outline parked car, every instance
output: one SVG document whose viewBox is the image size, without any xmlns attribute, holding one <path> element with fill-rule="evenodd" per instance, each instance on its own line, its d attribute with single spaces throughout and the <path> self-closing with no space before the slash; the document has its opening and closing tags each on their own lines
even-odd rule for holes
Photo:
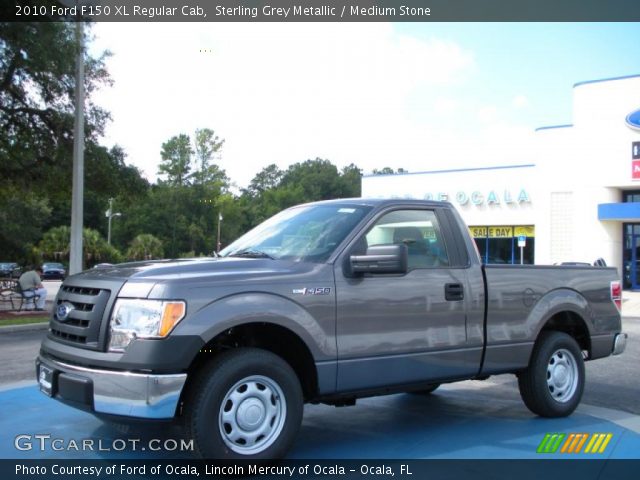
<svg viewBox="0 0 640 480">
<path fill-rule="evenodd" d="M 41 392 L 71 405 L 121 420 L 127 416 L 155 420 L 179 417 L 201 457 L 256 460 L 282 458 L 296 438 L 305 402 L 342 406 L 355 405 L 358 398 L 407 391 L 432 392 L 439 384 L 508 373 L 515 374 L 524 404 L 536 415 L 561 418 L 572 413 L 581 400 L 586 378 L 584 363 L 624 352 L 627 339 L 621 324 L 621 284 L 615 267 L 482 265 L 469 230 L 450 203 L 410 200 L 345 199 L 297 206 L 272 217 L 222 250 L 217 258 L 134 262 L 103 270 L 91 269 L 67 278 L 57 294 L 54 311 L 36 363 Z"/>
<path fill-rule="evenodd" d="M 0 278 L 18 278 L 21 274 L 21 267 L 17 263 L 13 262 L 2 262 L 0 265 Z"/>
<path fill-rule="evenodd" d="M 44 263 L 42 266 L 42 280 L 50 280 L 57 279 L 64 280 L 66 276 L 66 270 L 63 264 L 59 263 Z"/>
</svg>

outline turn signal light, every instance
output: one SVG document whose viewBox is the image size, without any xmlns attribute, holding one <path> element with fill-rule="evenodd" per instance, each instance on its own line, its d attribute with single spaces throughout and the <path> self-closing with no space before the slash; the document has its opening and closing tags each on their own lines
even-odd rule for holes
<svg viewBox="0 0 640 480">
<path fill-rule="evenodd" d="M 159 332 L 159 337 L 165 337 L 184 316 L 186 307 L 184 302 L 167 302 L 165 305 L 160 327 Z"/>
</svg>

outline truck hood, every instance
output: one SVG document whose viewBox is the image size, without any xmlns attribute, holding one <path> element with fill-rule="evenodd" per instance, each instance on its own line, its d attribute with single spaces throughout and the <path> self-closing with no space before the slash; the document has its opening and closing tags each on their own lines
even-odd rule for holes
<svg viewBox="0 0 640 480">
<path fill-rule="evenodd" d="M 208 258 L 159 260 L 127 263 L 91 269 L 69 277 L 70 283 L 81 284 L 88 280 L 119 280 L 133 282 L 143 282 L 169 283 L 176 281 L 195 280 L 208 283 L 220 280 L 226 283 L 237 281 L 245 281 L 250 278 L 256 281 L 262 279 L 266 281 L 272 281 L 281 276 L 309 272 L 318 266 L 317 264 L 284 260 L 228 257 L 224 258 Z"/>
</svg>

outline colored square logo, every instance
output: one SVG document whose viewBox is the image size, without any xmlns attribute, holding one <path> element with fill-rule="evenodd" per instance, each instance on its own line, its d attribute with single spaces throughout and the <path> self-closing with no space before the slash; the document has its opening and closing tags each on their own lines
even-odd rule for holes
<svg viewBox="0 0 640 480">
<path fill-rule="evenodd" d="M 636 160 L 640 160 L 640 142 L 632 142 L 632 159 Z"/>
<path fill-rule="evenodd" d="M 632 160 L 632 179 L 639 179 L 640 181 L 640 159 L 638 160 Z"/>
</svg>

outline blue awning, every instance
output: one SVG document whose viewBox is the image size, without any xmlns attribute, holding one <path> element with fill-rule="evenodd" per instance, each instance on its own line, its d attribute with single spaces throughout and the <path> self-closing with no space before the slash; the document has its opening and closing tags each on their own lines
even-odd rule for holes
<svg viewBox="0 0 640 480">
<path fill-rule="evenodd" d="M 635 221 L 640 222 L 640 202 L 631 202 L 627 203 L 616 203 L 598 204 L 598 219 L 600 220 Z"/>
</svg>

